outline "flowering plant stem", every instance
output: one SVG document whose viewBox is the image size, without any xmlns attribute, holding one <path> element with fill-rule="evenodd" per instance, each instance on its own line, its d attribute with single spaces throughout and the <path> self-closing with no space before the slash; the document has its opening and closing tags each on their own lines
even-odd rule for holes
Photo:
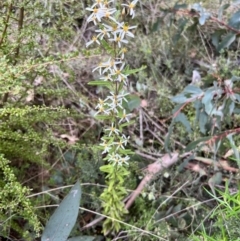
<svg viewBox="0 0 240 241">
<path fill-rule="evenodd" d="M 91 12 L 86 22 L 92 22 L 97 28 L 93 37 L 86 45 L 86 48 L 93 44 L 97 44 L 105 49 L 109 56 L 107 59 L 102 59 L 98 66 L 93 69 L 93 71 L 98 71 L 100 75 L 100 81 L 96 81 L 96 85 L 101 85 L 107 87 L 109 91 L 109 95 L 104 100 L 99 98 L 96 108 L 97 109 L 95 117 L 105 121 L 106 125 L 104 129 L 104 134 L 99 145 L 105 160 L 106 164 L 99 169 L 107 174 L 106 179 L 107 186 L 101 195 L 102 205 L 104 210 L 104 214 L 109 216 L 104 225 L 104 233 L 110 230 L 119 231 L 121 227 L 119 222 L 127 212 L 122 201 L 127 193 L 124 183 L 126 176 L 129 176 L 128 165 L 132 151 L 126 147 L 129 137 L 125 136 L 124 131 L 124 127 L 130 125 L 131 114 L 124 107 L 128 104 L 129 93 L 125 90 L 128 83 L 128 77 L 132 70 L 126 68 L 124 60 L 127 49 L 125 46 L 129 43 L 129 40 L 135 38 L 132 32 L 137 26 L 130 26 L 123 20 L 125 16 L 130 15 L 133 19 L 135 15 L 134 7 L 139 0 L 135 0 L 128 4 L 119 4 L 113 0 L 106 1 L 100 0 L 96 0 L 94 4 L 90 7 L 85 9 Z M 95 84 L 91 82 L 91 85 Z"/>
</svg>

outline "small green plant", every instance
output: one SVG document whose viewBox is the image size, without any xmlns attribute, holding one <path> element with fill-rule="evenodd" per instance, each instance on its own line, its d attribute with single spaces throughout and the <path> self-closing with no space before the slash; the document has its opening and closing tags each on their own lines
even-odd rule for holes
<svg viewBox="0 0 240 241">
<path fill-rule="evenodd" d="M 93 44 L 97 44 L 103 47 L 109 56 L 108 59 L 102 59 L 99 65 L 92 71 L 98 71 L 100 75 L 99 80 L 90 82 L 91 85 L 106 87 L 109 91 L 109 95 L 103 100 L 99 98 L 98 103 L 96 107 L 97 111 L 94 117 L 105 122 L 104 133 L 99 147 L 102 151 L 106 165 L 101 166 L 100 170 L 106 174 L 106 181 L 107 185 L 100 197 L 102 201 L 102 205 L 104 209 L 104 213 L 110 217 L 104 223 L 104 233 L 110 230 L 119 231 L 121 226 L 119 221 L 127 212 L 124 206 L 123 200 L 127 192 L 125 186 L 125 180 L 129 173 L 127 166 L 130 159 L 131 150 L 127 148 L 128 137 L 124 135 L 124 127 L 128 126 L 132 123 L 130 110 L 132 110 L 130 103 L 132 98 L 127 90 L 128 82 L 128 76 L 133 73 L 139 70 L 130 70 L 124 61 L 125 54 L 127 50 L 126 46 L 134 37 L 133 31 L 137 26 L 131 26 L 123 19 L 130 15 L 133 19 L 135 15 L 134 7 L 139 0 L 135 0 L 128 4 L 121 4 L 117 1 L 104 1 L 98 0 L 91 7 L 85 8 L 92 13 L 88 18 L 87 22 L 92 22 L 99 27 L 95 32 L 96 33 L 86 45 L 87 47 Z"/>
<path fill-rule="evenodd" d="M 214 199 L 218 202 L 218 206 L 214 210 L 211 216 L 213 219 L 217 220 L 213 227 L 212 232 L 208 230 L 202 225 L 203 230 L 200 234 L 203 239 L 205 240 L 218 241 L 216 240 L 225 241 L 235 241 L 240 240 L 239 224 L 240 220 L 240 191 L 231 192 L 228 187 L 228 183 L 227 182 L 224 191 L 218 191 L 219 196 L 213 196 L 210 192 L 209 194 L 214 197 Z M 197 235 L 192 238 L 195 240 L 200 240 Z"/>
</svg>

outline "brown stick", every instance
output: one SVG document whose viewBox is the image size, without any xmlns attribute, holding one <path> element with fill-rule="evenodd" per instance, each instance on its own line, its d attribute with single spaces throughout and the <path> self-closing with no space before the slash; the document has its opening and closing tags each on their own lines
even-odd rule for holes
<svg viewBox="0 0 240 241">
<path fill-rule="evenodd" d="M 178 158 L 178 153 L 172 153 L 170 154 L 165 154 L 160 160 L 155 162 L 151 164 L 146 168 L 147 174 L 142 180 L 141 182 L 132 194 L 130 198 L 127 202 L 125 206 L 126 209 L 130 209 L 129 208 L 133 203 L 138 196 L 142 191 L 148 182 L 151 181 L 155 174 L 159 173 L 161 171 L 165 168 L 167 168 L 177 162 Z"/>
</svg>

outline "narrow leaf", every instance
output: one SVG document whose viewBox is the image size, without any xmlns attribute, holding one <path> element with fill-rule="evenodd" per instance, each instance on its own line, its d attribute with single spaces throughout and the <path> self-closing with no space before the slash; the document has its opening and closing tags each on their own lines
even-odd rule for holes
<svg viewBox="0 0 240 241">
<path fill-rule="evenodd" d="M 95 86 L 111 86 L 111 82 L 99 80 L 94 80 L 96 81 L 92 81 L 88 82 L 88 85 Z"/>
<path fill-rule="evenodd" d="M 185 114 L 181 113 L 179 113 L 174 120 L 176 122 L 181 122 L 185 127 L 187 131 L 187 132 L 191 133 L 191 127 L 190 123 L 187 118 Z"/>
<path fill-rule="evenodd" d="M 206 132 L 206 125 L 208 121 L 208 116 L 204 111 L 200 111 L 202 112 L 199 112 L 199 124 L 200 130 L 204 135 Z"/>
<path fill-rule="evenodd" d="M 145 65 L 141 66 L 141 68 L 133 69 L 129 69 L 127 66 L 126 70 L 125 68 L 123 72 L 125 74 L 130 74 L 128 75 L 136 73 L 145 69 L 146 69 L 147 66 L 143 66 Z"/>
<path fill-rule="evenodd" d="M 228 3 L 223 5 L 219 8 L 218 13 L 218 19 L 221 20 L 222 20 L 223 15 L 224 11 L 225 10 L 230 7 L 230 3 L 229 5 Z"/>
<path fill-rule="evenodd" d="M 195 141 L 194 141 L 187 145 L 186 150 L 185 148 L 186 153 L 188 151 L 190 151 L 196 148 L 199 143 L 200 145 L 200 143 L 208 141 L 211 137 L 203 137 L 205 138 L 201 138 Z"/>
<path fill-rule="evenodd" d="M 238 29 L 240 29 L 240 10 L 239 10 L 233 14 L 229 20 L 228 25 L 233 28 Z"/>
<path fill-rule="evenodd" d="M 79 205 L 81 197 L 81 189 L 79 181 L 76 181 L 78 182 L 74 185 L 69 193 L 63 200 L 50 218 L 50 219 L 47 223 L 41 238 L 41 241 L 66 241 L 73 227 L 74 226 L 78 215 Z"/>
<path fill-rule="evenodd" d="M 157 17 L 157 19 L 155 23 L 153 24 L 152 28 L 152 32 L 155 32 L 159 30 L 161 26 L 161 23 L 162 21 L 160 17 Z"/>
<path fill-rule="evenodd" d="M 204 97 L 202 99 L 202 103 L 204 104 L 206 113 L 209 115 L 211 115 L 211 114 L 213 110 L 213 106 L 212 101 L 214 94 L 214 90 L 213 88 L 209 88 L 205 93 Z"/>
<path fill-rule="evenodd" d="M 175 10 L 183 9 L 187 9 L 188 8 L 188 4 L 182 3 L 184 4 L 178 3 L 176 3 L 173 8 Z"/>
<path fill-rule="evenodd" d="M 174 123 L 174 119 L 173 119 L 168 129 L 168 132 L 164 142 L 164 147 L 167 152 L 169 152 L 168 146 L 169 144 L 170 139 L 173 129 Z"/>
<path fill-rule="evenodd" d="M 236 38 L 236 34 L 234 33 L 230 33 L 226 35 L 222 40 L 222 41 L 218 46 L 217 51 L 221 51 L 222 49 L 227 48 L 234 42 Z"/>
</svg>

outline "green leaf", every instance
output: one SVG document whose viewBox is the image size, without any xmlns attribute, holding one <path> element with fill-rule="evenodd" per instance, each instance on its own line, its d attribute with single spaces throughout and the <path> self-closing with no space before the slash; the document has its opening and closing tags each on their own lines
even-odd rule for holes
<svg viewBox="0 0 240 241">
<path fill-rule="evenodd" d="M 95 86 L 109 86 L 109 87 L 113 84 L 111 82 L 99 80 L 96 80 L 88 82 L 88 85 Z"/>
<path fill-rule="evenodd" d="M 191 127 L 190 123 L 187 118 L 186 115 L 180 112 L 176 117 L 174 120 L 174 122 L 181 122 L 185 127 L 187 131 L 187 132 L 191 133 Z"/>
<path fill-rule="evenodd" d="M 146 69 L 147 66 L 143 66 L 145 65 L 141 66 L 141 68 L 135 69 L 129 69 L 129 66 L 126 66 L 128 67 L 124 69 L 123 73 L 128 75 L 136 73 L 145 69 Z"/>
<path fill-rule="evenodd" d="M 200 88 L 195 85 L 189 84 L 189 85 L 185 87 L 184 92 L 185 93 L 189 93 L 199 95 L 197 94 L 202 94 L 203 92 Z"/>
<path fill-rule="evenodd" d="M 161 26 L 161 23 L 162 21 L 160 17 L 157 17 L 157 19 L 155 23 L 153 24 L 152 28 L 152 32 L 155 32 L 159 30 Z"/>
<path fill-rule="evenodd" d="M 109 116 L 105 115 L 95 115 L 97 116 L 93 116 L 98 120 L 105 120 L 109 119 Z"/>
<path fill-rule="evenodd" d="M 123 129 L 121 128 L 128 126 L 129 126 L 135 123 L 137 121 L 134 120 L 130 120 L 132 121 L 126 122 L 124 123 L 119 126 L 119 128 Z"/>
<path fill-rule="evenodd" d="M 129 100 L 127 104 L 128 106 L 128 110 L 129 108 L 130 112 L 134 110 L 136 108 L 140 107 L 141 102 L 141 98 L 140 100 L 139 96 L 135 95 L 129 95 L 127 99 Z"/>
<path fill-rule="evenodd" d="M 211 14 L 207 12 L 203 12 L 205 13 L 200 14 L 199 23 L 200 25 L 204 25 L 206 21 L 206 20 L 210 18 Z"/>
<path fill-rule="evenodd" d="M 235 93 L 234 96 L 239 103 L 240 101 L 240 95 Z"/>
<path fill-rule="evenodd" d="M 211 189 L 214 194 L 215 195 L 216 195 L 215 190 L 215 186 L 220 184 L 222 181 L 222 174 L 221 172 L 217 172 L 209 179 L 208 183 Z"/>
<path fill-rule="evenodd" d="M 104 165 L 100 167 L 100 169 L 102 172 L 111 173 L 112 173 L 114 168 L 113 165 L 109 164 L 110 165 Z"/>
<path fill-rule="evenodd" d="M 78 214 L 79 207 L 81 196 L 81 189 L 79 181 L 77 181 L 75 185 L 74 185 L 69 193 L 63 200 L 50 218 L 50 219 L 47 223 L 41 238 L 41 241 L 66 241 L 71 231 L 75 224 Z"/>
<path fill-rule="evenodd" d="M 114 49 L 110 46 L 108 42 L 103 39 L 101 40 L 100 41 L 101 45 L 106 49 L 108 53 L 113 54 L 114 54 Z"/>
<path fill-rule="evenodd" d="M 221 20 L 222 20 L 224 10 L 225 10 L 230 7 L 230 3 L 229 5 L 228 3 L 223 5 L 219 8 L 218 13 L 218 19 Z"/>
<path fill-rule="evenodd" d="M 213 106 L 212 101 L 214 94 L 213 95 L 214 90 L 213 88 L 209 88 L 205 93 L 204 97 L 202 99 L 202 103 L 204 104 L 206 113 L 209 115 L 211 115 L 212 112 L 214 107 Z"/>
<path fill-rule="evenodd" d="M 218 31 L 220 30 L 216 30 L 211 36 L 211 39 L 212 43 L 216 49 L 218 48 L 221 36 L 222 36 L 223 32 L 222 30 Z"/>
<path fill-rule="evenodd" d="M 168 153 L 169 150 L 168 147 L 170 139 L 173 129 L 174 123 L 174 119 L 173 119 L 168 129 L 168 132 L 164 142 L 164 147 Z"/>
<path fill-rule="evenodd" d="M 222 49 L 227 48 L 234 42 L 236 38 L 236 34 L 234 33 L 228 33 L 222 40 L 220 44 L 218 46 L 217 50 L 219 53 Z"/>
<path fill-rule="evenodd" d="M 178 26 L 177 30 L 172 39 L 174 44 L 176 44 L 181 38 L 181 36 L 183 32 L 184 31 L 186 26 L 189 21 L 189 20 L 185 18 L 182 18 L 178 20 Z"/>
<path fill-rule="evenodd" d="M 188 98 L 187 97 L 186 98 L 184 94 L 181 94 L 177 95 L 171 98 L 171 102 L 172 101 L 176 103 L 185 103 L 186 102 Z"/>
<path fill-rule="evenodd" d="M 188 151 L 190 151 L 196 148 L 199 143 L 205 142 L 211 139 L 211 137 L 203 137 L 205 138 L 201 138 L 195 141 L 194 141 L 187 145 L 186 150 L 185 148 L 186 153 Z"/>
<path fill-rule="evenodd" d="M 206 132 L 206 125 L 208 121 L 208 116 L 204 111 L 200 111 L 199 114 L 199 124 L 200 130 L 204 135 Z"/>
<path fill-rule="evenodd" d="M 188 8 L 188 4 L 183 3 L 185 4 L 183 4 L 179 3 L 181 4 L 177 3 L 176 3 L 173 8 L 175 10 L 183 9 L 187 9 Z"/>
<path fill-rule="evenodd" d="M 240 10 L 239 10 L 233 14 L 229 20 L 228 25 L 231 27 L 239 30 L 240 28 Z"/>
</svg>

